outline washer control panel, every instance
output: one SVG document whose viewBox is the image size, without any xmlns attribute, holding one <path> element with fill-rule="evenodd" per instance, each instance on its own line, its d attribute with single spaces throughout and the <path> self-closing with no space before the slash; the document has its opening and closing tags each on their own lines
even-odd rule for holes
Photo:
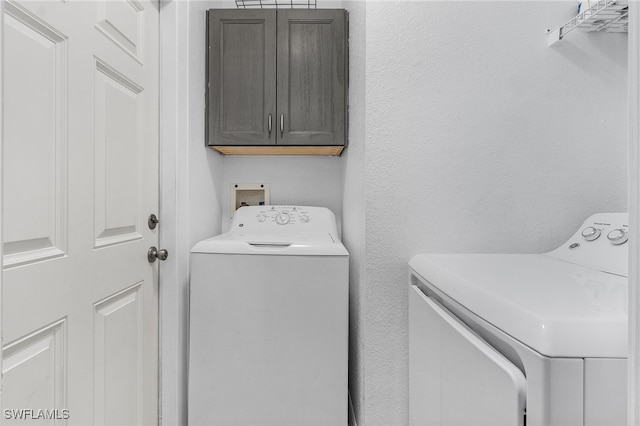
<svg viewBox="0 0 640 426">
<path fill-rule="evenodd" d="M 320 232 L 336 233 L 335 216 L 329 209 L 322 207 L 278 205 L 268 206 L 246 206 L 237 210 L 232 221 L 231 232 L 275 232 L 279 233 Z"/>
<path fill-rule="evenodd" d="M 581 235 L 585 241 L 590 242 L 597 240 L 600 236 L 604 234 L 609 242 L 614 245 L 620 245 L 626 243 L 628 240 L 628 225 L 625 220 L 624 222 L 607 220 L 608 221 L 593 221 L 593 223 L 586 222 L 589 226 L 582 228 Z"/>
<path fill-rule="evenodd" d="M 588 218 L 579 229 L 567 242 L 557 249 L 547 254 L 551 256 L 590 268 L 619 275 L 628 276 L 628 213 L 599 213 Z"/>
<path fill-rule="evenodd" d="M 273 222 L 279 225 L 292 225 L 298 223 L 310 223 L 312 214 L 308 208 L 293 206 L 265 206 L 257 212 L 255 217 L 258 222 Z"/>
</svg>

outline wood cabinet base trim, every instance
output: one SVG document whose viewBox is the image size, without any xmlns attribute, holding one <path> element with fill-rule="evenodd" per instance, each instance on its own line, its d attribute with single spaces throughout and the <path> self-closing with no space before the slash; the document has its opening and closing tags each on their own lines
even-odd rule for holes
<svg viewBox="0 0 640 426">
<path fill-rule="evenodd" d="M 209 147 L 225 155 L 306 155 L 329 156 L 340 156 L 345 146 L 211 146 Z"/>
</svg>

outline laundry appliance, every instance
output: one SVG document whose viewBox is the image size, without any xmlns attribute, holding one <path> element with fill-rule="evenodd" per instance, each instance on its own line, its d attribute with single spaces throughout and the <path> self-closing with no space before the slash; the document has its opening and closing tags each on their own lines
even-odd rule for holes
<svg viewBox="0 0 640 426">
<path fill-rule="evenodd" d="M 628 215 L 624 213 L 605 213 L 591 216 L 568 241 L 547 254 L 419 254 L 409 262 L 409 358 L 410 424 L 415 425 L 531 425 L 550 426 L 555 425 L 610 426 L 626 424 L 626 414 L 628 246 Z"/>
<path fill-rule="evenodd" d="M 238 208 L 227 233 L 199 242 L 191 251 L 188 415 L 189 425 L 346 425 L 348 416 L 347 404 L 348 324 L 348 253 L 339 238 L 334 214 L 326 208 L 297 206 L 252 206 Z"/>
</svg>

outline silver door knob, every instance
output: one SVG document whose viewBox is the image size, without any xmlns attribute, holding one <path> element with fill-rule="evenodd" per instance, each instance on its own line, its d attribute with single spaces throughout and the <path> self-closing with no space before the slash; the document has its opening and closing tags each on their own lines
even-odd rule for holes
<svg viewBox="0 0 640 426">
<path fill-rule="evenodd" d="M 149 248 L 147 257 L 149 262 L 149 263 L 153 263 L 158 259 L 162 261 L 166 260 L 168 257 L 168 252 L 166 249 L 162 249 L 158 250 L 155 246 L 153 246 Z"/>
</svg>

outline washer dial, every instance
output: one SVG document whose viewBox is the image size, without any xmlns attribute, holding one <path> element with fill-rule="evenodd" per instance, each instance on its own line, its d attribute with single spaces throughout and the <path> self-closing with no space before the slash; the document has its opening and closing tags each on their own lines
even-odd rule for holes
<svg viewBox="0 0 640 426">
<path fill-rule="evenodd" d="M 582 231 L 581 235 L 588 241 L 593 241 L 600 237 L 602 231 L 594 227 L 587 227 Z"/>
<path fill-rule="evenodd" d="M 291 218 L 290 219 L 290 215 L 286 212 L 278 212 L 275 218 L 276 223 L 280 225 L 285 225 L 289 223 Z"/>
<path fill-rule="evenodd" d="M 615 229 L 608 233 L 607 238 L 611 243 L 612 244 L 616 245 L 620 245 L 624 243 L 628 240 L 628 234 L 626 230 L 619 228 Z"/>
</svg>

